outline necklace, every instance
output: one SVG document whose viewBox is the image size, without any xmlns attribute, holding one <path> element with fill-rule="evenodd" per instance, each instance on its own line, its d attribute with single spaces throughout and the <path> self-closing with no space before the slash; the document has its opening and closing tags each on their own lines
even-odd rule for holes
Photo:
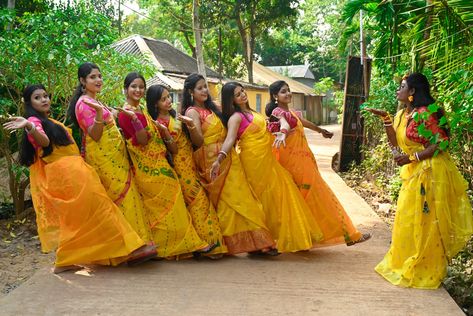
<svg viewBox="0 0 473 316">
<path fill-rule="evenodd" d="M 139 111 L 141 109 L 140 106 L 141 105 L 135 106 L 134 106 L 130 104 L 127 102 L 126 101 L 124 107 L 125 107 L 134 111 Z"/>
<path fill-rule="evenodd" d="M 406 113 L 404 114 L 406 119 L 409 119 L 407 120 L 411 119 L 415 111 L 413 110 L 412 109 L 409 113 L 406 108 Z"/>
</svg>

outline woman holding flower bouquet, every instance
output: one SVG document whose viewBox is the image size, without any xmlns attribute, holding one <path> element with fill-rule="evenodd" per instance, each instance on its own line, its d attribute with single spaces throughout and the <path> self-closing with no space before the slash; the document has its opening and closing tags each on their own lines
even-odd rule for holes
<svg viewBox="0 0 473 316">
<path fill-rule="evenodd" d="M 431 97 L 429 82 L 425 76 L 416 72 L 404 78 L 397 92 L 397 99 L 406 106 L 396 114 L 394 120 L 383 110 L 368 108 L 367 111 L 382 117 L 390 144 L 395 150 L 395 161 L 401 168 L 400 174 L 402 185 L 397 204 L 397 210 L 392 235 L 391 247 L 381 262 L 374 269 L 391 283 L 398 286 L 428 289 L 438 288 L 446 274 L 447 262 L 463 248 L 473 233 L 472 209 L 466 191 L 468 185 L 445 150 L 450 136 L 443 110 L 434 104 L 435 100 Z M 403 152 L 396 152 L 398 147 Z"/>
</svg>

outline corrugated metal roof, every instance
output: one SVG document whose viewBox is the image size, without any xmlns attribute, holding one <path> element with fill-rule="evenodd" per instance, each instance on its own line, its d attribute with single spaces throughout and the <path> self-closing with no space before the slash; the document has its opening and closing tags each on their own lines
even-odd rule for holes
<svg viewBox="0 0 473 316">
<path fill-rule="evenodd" d="M 301 93 L 307 95 L 311 95 L 315 96 L 314 90 L 309 87 L 303 84 L 283 75 L 276 72 L 256 62 L 253 62 L 253 75 L 255 83 L 260 84 L 269 85 L 278 80 L 283 80 L 287 82 L 290 88 L 293 93 Z"/>
<path fill-rule="evenodd" d="M 309 65 L 290 65 L 286 66 L 265 66 L 268 68 L 274 71 L 289 77 L 294 78 L 300 78 L 315 79 L 315 77 L 311 71 L 309 67 Z"/>
</svg>

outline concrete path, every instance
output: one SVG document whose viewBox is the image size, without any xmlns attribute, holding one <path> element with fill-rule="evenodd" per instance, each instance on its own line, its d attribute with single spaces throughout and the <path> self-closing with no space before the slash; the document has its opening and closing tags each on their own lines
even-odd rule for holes
<svg viewBox="0 0 473 316">
<path fill-rule="evenodd" d="M 100 268 L 90 272 L 66 273 L 59 275 L 52 274 L 45 268 L 39 271 L 29 280 L 0 301 L 0 315 L 260 315 L 464 315 L 445 290 L 420 290 L 399 288 L 391 285 L 374 272 L 373 267 L 381 260 L 389 245 L 390 233 L 387 227 L 361 198 L 342 181 L 330 168 L 332 154 L 338 151 L 340 127 L 333 125 L 326 128 L 336 133 L 335 139 L 327 140 L 312 132 L 307 132 L 323 176 L 335 192 L 360 230 L 372 232 L 373 238 L 368 242 L 351 247 L 339 246 L 294 254 L 285 254 L 271 259 L 251 259 L 244 255 L 226 258 L 219 261 L 202 260 L 148 262 L 138 267 Z"/>
</svg>

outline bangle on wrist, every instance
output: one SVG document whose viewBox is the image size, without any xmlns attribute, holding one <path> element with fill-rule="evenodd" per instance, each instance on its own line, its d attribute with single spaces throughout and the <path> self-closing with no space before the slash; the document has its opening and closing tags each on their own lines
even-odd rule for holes
<svg viewBox="0 0 473 316">
<path fill-rule="evenodd" d="M 197 127 L 194 125 L 191 127 L 187 126 L 187 127 L 189 130 L 193 130 Z"/>
<path fill-rule="evenodd" d="M 288 130 L 285 128 L 281 128 L 280 131 L 281 133 L 286 134 L 288 133 Z"/>
<path fill-rule="evenodd" d="M 219 156 L 221 153 L 226 159 L 228 156 L 228 154 L 224 151 L 222 150 L 218 152 Z"/>
<path fill-rule="evenodd" d="M 417 152 L 416 152 L 413 154 L 409 155 L 409 159 L 411 162 L 418 161 L 420 160 Z"/>
<path fill-rule="evenodd" d="M 170 144 L 174 142 L 174 139 L 171 137 L 167 138 L 169 139 L 164 139 L 163 137 L 163 141 L 168 144 Z"/>
<path fill-rule="evenodd" d="M 95 118 L 94 119 L 94 123 L 100 124 L 104 124 L 104 121 L 102 121 L 104 120 L 100 121 Z"/>
<path fill-rule="evenodd" d="M 30 127 L 29 131 L 27 127 L 25 127 L 25 131 L 29 134 L 33 133 L 36 129 L 36 127 L 34 123 L 31 123 L 31 129 Z"/>
<path fill-rule="evenodd" d="M 391 123 L 384 123 L 384 126 L 387 127 L 394 125 Z"/>
</svg>

